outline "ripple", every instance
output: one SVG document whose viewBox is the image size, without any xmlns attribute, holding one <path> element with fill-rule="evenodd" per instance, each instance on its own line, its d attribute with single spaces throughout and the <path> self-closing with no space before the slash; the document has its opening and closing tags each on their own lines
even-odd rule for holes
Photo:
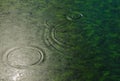
<svg viewBox="0 0 120 81">
<path fill-rule="evenodd" d="M 23 47 L 17 47 L 9 49 L 5 54 L 3 58 L 5 59 L 3 59 L 6 64 L 12 67 L 17 68 L 27 68 L 31 66 L 33 66 L 39 64 L 43 61 L 44 57 L 44 55 L 42 50 L 36 47 L 30 46 L 27 46 Z"/>
<path fill-rule="evenodd" d="M 80 19 L 82 16 L 83 18 L 83 14 L 81 13 L 73 13 L 66 15 L 66 19 L 70 21 L 72 21 Z"/>
<path fill-rule="evenodd" d="M 45 20 L 45 25 L 46 27 L 44 33 L 44 40 L 47 45 L 47 46 L 51 48 L 51 47 L 55 49 L 60 51 L 64 51 L 66 47 L 67 48 L 70 46 L 66 43 L 68 42 L 64 39 L 65 35 L 64 37 L 65 33 L 67 36 L 66 32 L 67 33 L 64 27 L 63 26 L 55 25 L 51 25 L 47 22 Z"/>
</svg>

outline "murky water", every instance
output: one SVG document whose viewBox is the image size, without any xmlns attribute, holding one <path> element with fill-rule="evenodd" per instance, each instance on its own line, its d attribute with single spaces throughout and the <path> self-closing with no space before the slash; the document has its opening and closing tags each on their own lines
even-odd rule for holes
<svg viewBox="0 0 120 81">
<path fill-rule="evenodd" d="M 0 0 L 0 81 L 118 81 L 120 80 L 118 76 L 119 74 L 119 52 L 118 47 L 119 39 L 117 38 L 119 31 L 118 22 L 119 22 L 118 18 L 118 13 L 119 9 L 117 0 L 115 2 L 111 0 L 102 1 L 98 1 L 92 0 L 93 1 L 85 0 L 86 1 L 78 0 L 22 0 Z M 111 27 L 114 25 L 116 27 Z M 113 17 L 114 11 L 115 13 Z"/>
<path fill-rule="evenodd" d="M 48 9 L 48 7 L 47 3 L 45 0 L 43 1 L 38 1 L 40 2 L 34 1 L 25 2 L 23 1 L 13 0 L 9 1 L 5 0 L 6 1 L 1 1 L 1 5 L 0 10 L 1 10 L 0 14 L 0 41 L 1 39 L 0 46 L 0 81 L 52 81 L 54 74 L 58 72 L 58 70 L 64 70 L 65 66 L 64 66 L 66 62 L 62 54 L 58 51 L 55 49 L 63 48 L 58 45 L 59 41 L 54 38 L 54 34 L 56 34 L 52 31 L 52 28 L 48 28 L 50 29 L 50 32 L 46 31 L 47 27 L 45 25 L 46 17 L 44 14 L 44 12 L 47 16 L 47 10 L 45 11 L 43 10 Z M 46 39 L 51 39 L 49 44 L 47 44 L 45 43 Z M 56 48 L 52 50 L 51 49 L 52 47 L 50 46 L 54 46 Z M 55 43 L 57 45 L 54 45 L 54 41 Z M 39 11 L 39 12 L 36 11 L 40 10 Z M 48 38 L 45 37 L 48 36 Z"/>
</svg>

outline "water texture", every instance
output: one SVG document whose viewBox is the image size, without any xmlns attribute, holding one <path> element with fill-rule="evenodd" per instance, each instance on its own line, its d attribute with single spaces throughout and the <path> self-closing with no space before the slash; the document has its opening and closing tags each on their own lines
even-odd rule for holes
<svg viewBox="0 0 120 81">
<path fill-rule="evenodd" d="M 0 0 L 0 81 L 120 81 L 120 60 L 119 62 L 120 56 L 120 41 L 119 43 L 120 37 L 120 8 L 119 3 L 120 5 L 120 0 L 61 0 Z"/>
</svg>

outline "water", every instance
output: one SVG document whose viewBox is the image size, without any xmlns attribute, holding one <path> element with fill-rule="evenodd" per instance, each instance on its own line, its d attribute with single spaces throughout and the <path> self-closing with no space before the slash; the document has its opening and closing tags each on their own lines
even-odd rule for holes
<svg viewBox="0 0 120 81">
<path fill-rule="evenodd" d="M 104 1 L 98 0 L 90 0 L 92 1 L 86 0 L 82 1 L 82 0 L 41 0 L 1 0 L 0 3 L 0 81 L 120 81 L 119 74 L 120 76 L 120 63 L 119 61 L 120 57 L 119 44 L 120 36 L 119 38 L 120 30 L 120 26 L 119 21 L 120 15 L 119 17 L 120 11 L 119 7 L 120 0 L 108 0 Z"/>
</svg>

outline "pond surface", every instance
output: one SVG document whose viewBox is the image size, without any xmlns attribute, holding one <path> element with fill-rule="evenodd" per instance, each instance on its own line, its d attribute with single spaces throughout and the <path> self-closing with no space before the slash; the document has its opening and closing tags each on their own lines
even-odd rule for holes
<svg viewBox="0 0 120 81">
<path fill-rule="evenodd" d="M 42 0 L 0 0 L 0 81 L 120 81 L 120 60 L 119 62 L 120 56 L 120 41 L 119 43 L 120 37 L 120 15 L 119 17 L 120 11 L 119 0 L 107 0 L 105 1 L 97 0 Z"/>
</svg>

